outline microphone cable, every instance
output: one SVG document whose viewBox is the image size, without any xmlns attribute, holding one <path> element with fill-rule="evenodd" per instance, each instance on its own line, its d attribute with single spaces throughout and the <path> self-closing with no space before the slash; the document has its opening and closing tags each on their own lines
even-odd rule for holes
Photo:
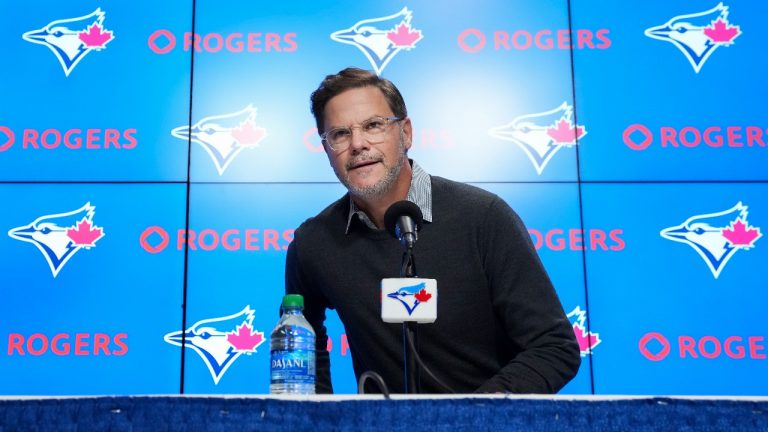
<svg viewBox="0 0 768 432">
<path fill-rule="evenodd" d="M 433 380 L 445 391 L 452 394 L 456 393 L 451 387 L 447 385 L 435 376 L 422 360 L 417 351 L 413 340 L 409 332 L 405 332 L 411 352 L 413 355 L 420 368 L 424 370 L 427 374 Z"/>
<path fill-rule="evenodd" d="M 360 375 L 358 382 L 358 394 L 365 394 L 364 385 L 366 380 L 370 379 L 374 381 L 384 396 L 385 399 L 390 400 L 390 393 L 387 386 L 384 381 L 382 377 L 377 373 L 373 371 L 367 371 Z"/>
</svg>

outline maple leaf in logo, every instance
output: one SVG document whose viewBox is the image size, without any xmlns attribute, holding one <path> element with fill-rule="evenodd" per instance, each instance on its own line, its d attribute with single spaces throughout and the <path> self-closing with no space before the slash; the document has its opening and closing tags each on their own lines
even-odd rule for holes
<svg viewBox="0 0 768 432">
<path fill-rule="evenodd" d="M 255 352 L 257 347 L 264 342 L 264 332 L 253 331 L 253 329 L 249 324 L 244 322 L 244 323 L 236 329 L 238 330 L 227 334 L 227 341 L 234 347 L 236 351 L 243 352 Z"/>
<path fill-rule="evenodd" d="M 748 223 L 740 218 L 737 218 L 736 222 L 732 222 L 730 227 L 722 231 L 723 236 L 735 247 L 748 248 L 753 247 L 756 240 L 762 236 L 759 228 L 752 227 L 748 226 Z"/>
<path fill-rule="evenodd" d="M 103 229 L 90 224 L 90 223 L 85 217 L 77 224 L 75 229 L 71 228 L 67 229 L 66 233 L 75 246 L 80 246 L 88 248 L 95 246 L 95 242 L 104 236 Z"/>
<path fill-rule="evenodd" d="M 100 49 L 105 48 L 105 45 L 114 38 L 112 30 L 105 30 L 99 23 L 95 23 L 88 27 L 87 31 L 80 32 L 78 35 L 79 39 L 85 44 L 87 48 Z"/>
<path fill-rule="evenodd" d="M 391 31 L 386 34 L 388 39 L 396 46 L 400 48 L 414 48 L 416 42 L 422 38 L 421 31 L 418 30 L 412 31 L 410 25 L 402 22 L 399 26 L 397 26 L 395 31 Z"/>
<path fill-rule="evenodd" d="M 582 355 L 587 354 L 601 342 L 599 334 L 585 331 L 587 330 L 580 325 L 575 322 L 572 326 Z"/>
<path fill-rule="evenodd" d="M 418 293 L 414 294 L 415 299 L 422 303 L 424 303 L 428 301 L 432 296 L 431 294 L 426 291 L 426 289 L 421 289 Z"/>
<path fill-rule="evenodd" d="M 242 146 L 249 147 L 255 146 L 265 136 L 266 132 L 265 128 L 256 127 L 252 121 L 248 120 L 243 122 L 237 127 L 232 129 L 231 134 L 234 139 Z"/>
<path fill-rule="evenodd" d="M 704 34 L 713 42 L 725 45 L 731 45 L 734 39 L 740 35 L 741 33 L 739 26 L 731 26 L 725 20 L 719 19 L 710 26 L 704 28 Z"/>
<path fill-rule="evenodd" d="M 558 144 L 575 144 L 576 140 L 584 135 L 584 127 L 582 126 L 571 127 L 570 122 L 562 117 L 554 126 L 547 128 L 546 133 Z"/>
</svg>

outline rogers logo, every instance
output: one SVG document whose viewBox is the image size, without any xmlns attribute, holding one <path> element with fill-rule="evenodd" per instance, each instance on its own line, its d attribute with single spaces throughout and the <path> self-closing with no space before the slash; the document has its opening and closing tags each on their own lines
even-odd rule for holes
<svg viewBox="0 0 768 432">
<path fill-rule="evenodd" d="M 57 356 L 90 356 L 107 355 L 121 356 L 128 353 L 127 333 L 120 333 L 113 335 L 102 333 L 59 333 L 50 337 L 42 333 L 35 333 L 28 336 L 20 333 L 11 333 L 8 337 L 7 355 L 25 355 L 40 356 L 51 353 Z"/>
<path fill-rule="evenodd" d="M 632 124 L 623 131 L 623 141 L 631 150 L 642 151 L 650 147 L 655 141 L 663 148 L 694 148 L 702 146 L 717 148 L 726 146 L 735 148 L 744 147 L 766 147 L 763 134 L 768 134 L 768 130 L 757 126 L 710 126 L 703 129 L 691 126 L 679 128 L 663 126 L 655 133 L 650 128 L 642 124 Z"/>
<path fill-rule="evenodd" d="M 13 131 L 9 128 L 5 126 L 0 126 L 0 142 L 0 152 L 5 151 L 12 147 L 15 141 L 15 135 Z"/>
<path fill-rule="evenodd" d="M 542 233 L 539 229 L 530 229 L 528 230 L 537 251 L 543 247 L 555 251 L 569 250 L 576 251 L 592 250 L 617 251 L 624 250 L 626 244 L 622 237 L 623 233 L 623 229 L 614 229 L 607 231 L 600 229 L 591 229 L 586 232 L 581 229 L 568 229 L 568 230 L 556 228 Z"/>
<path fill-rule="evenodd" d="M 236 32 L 224 35 L 219 33 L 208 33 L 203 35 L 186 31 L 181 37 L 181 50 L 186 51 L 193 49 L 198 52 L 216 53 L 222 51 L 233 53 L 288 52 L 295 52 L 298 48 L 295 31 L 283 34 L 253 32 L 245 33 Z M 148 47 L 155 53 L 161 55 L 171 53 L 177 46 L 177 36 L 171 31 L 164 29 L 160 29 L 153 32 L 148 39 Z"/>
<path fill-rule="evenodd" d="M 176 250 L 183 250 L 186 244 L 192 250 L 211 251 L 223 249 L 229 251 L 267 251 L 271 250 L 282 251 L 287 250 L 290 243 L 293 239 L 294 229 L 287 229 L 280 231 L 273 229 L 230 229 L 219 231 L 212 229 L 194 230 L 176 229 L 174 242 Z M 164 251 L 170 243 L 170 235 L 165 229 L 159 226 L 152 226 L 147 228 L 141 233 L 139 241 L 141 246 L 145 251 L 155 254 Z"/>
<path fill-rule="evenodd" d="M 349 345 L 346 333 L 342 333 L 339 337 L 339 342 L 340 340 L 339 347 L 341 357 L 347 357 L 349 350 Z M 331 335 L 328 335 L 328 338 L 326 350 L 331 354 L 333 353 L 334 345 L 333 339 Z"/>
<path fill-rule="evenodd" d="M 639 342 L 639 352 L 650 361 L 661 361 L 667 358 L 674 351 L 682 359 L 690 358 L 697 359 L 716 359 L 724 356 L 734 359 L 743 359 L 748 358 L 758 360 L 763 360 L 767 358 L 764 342 L 765 336 L 730 336 L 723 338 L 715 336 L 704 336 L 697 338 L 685 335 L 677 337 L 675 346 L 663 335 L 657 332 L 649 332 L 642 337 Z"/>
<path fill-rule="evenodd" d="M 551 50 L 556 49 L 560 50 L 579 49 L 608 49 L 612 43 L 608 36 L 609 30 L 605 29 L 594 30 L 584 29 L 572 31 L 568 29 L 544 29 L 534 32 L 523 30 L 518 30 L 511 33 L 503 30 L 495 30 L 490 36 L 481 30 L 474 28 L 467 28 L 457 36 L 457 43 L 462 50 L 469 53 L 476 53 L 486 48 L 490 39 L 494 51 L 526 50 L 530 49 Z"/>
<path fill-rule="evenodd" d="M 42 131 L 35 129 L 28 128 L 21 131 L 20 145 L 23 150 L 53 150 L 63 146 L 69 150 L 112 149 L 122 149 L 129 150 L 137 147 L 138 141 L 136 137 L 137 129 L 131 128 L 122 130 L 108 128 L 104 129 L 96 128 L 81 129 L 77 128 L 62 130 L 50 128 Z M 17 135 L 10 127 L 0 126 L 0 153 L 12 148 L 16 141 Z"/>
</svg>

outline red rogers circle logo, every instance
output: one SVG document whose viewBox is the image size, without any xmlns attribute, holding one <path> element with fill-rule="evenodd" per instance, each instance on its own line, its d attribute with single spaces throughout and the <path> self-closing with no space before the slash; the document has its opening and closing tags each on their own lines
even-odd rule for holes
<svg viewBox="0 0 768 432">
<path fill-rule="evenodd" d="M 537 49 L 543 50 L 596 49 L 602 50 L 610 47 L 612 42 L 608 36 L 610 30 L 606 29 L 593 30 L 585 29 L 572 30 L 568 29 L 542 29 L 534 32 L 526 30 L 519 30 L 511 32 L 502 30 L 493 31 L 491 37 L 478 28 L 466 28 L 457 37 L 457 43 L 462 50 L 469 53 L 476 53 L 484 49 L 491 39 L 493 51 L 503 51 Z"/>
<path fill-rule="evenodd" d="M 280 230 L 271 228 L 263 229 L 227 229 L 223 231 L 205 228 L 201 230 L 187 229 L 177 229 L 174 236 L 161 226 L 150 226 L 143 230 L 139 237 L 139 244 L 147 253 L 156 254 L 162 252 L 167 249 L 173 237 L 175 241 L 171 248 L 180 251 L 187 247 L 193 251 L 203 251 L 208 252 L 216 250 L 237 251 L 243 250 L 250 251 L 286 251 L 293 238 L 294 229 L 286 229 Z"/>
<path fill-rule="evenodd" d="M 15 135 L 13 131 L 9 128 L 5 126 L 0 126 L 0 133 L 4 134 L 7 139 L 4 143 L 0 144 L 0 152 L 5 151 L 12 147 L 15 141 Z M 0 136 L 0 142 L 3 140 Z"/>
<path fill-rule="evenodd" d="M 768 129 L 756 126 L 710 126 L 702 128 L 687 126 L 680 128 L 665 126 L 659 127 L 657 132 L 646 125 L 636 123 L 626 127 L 621 137 L 626 146 L 635 151 L 642 151 L 648 149 L 657 139 L 657 144 L 664 148 L 685 148 L 708 147 L 716 148 L 729 147 L 733 148 L 752 147 L 766 147 L 768 135 Z"/>
<path fill-rule="evenodd" d="M 216 53 L 222 51 L 233 53 L 288 52 L 294 52 L 298 50 L 297 35 L 294 31 L 285 34 L 252 32 L 246 33 L 237 32 L 228 34 L 212 33 L 202 34 L 186 32 L 180 37 L 183 51 L 189 51 L 193 49 L 198 52 Z M 159 28 L 148 37 L 147 42 L 149 49 L 159 55 L 167 54 L 175 49 L 177 45 L 177 36 L 169 30 Z"/>
<path fill-rule="evenodd" d="M 139 143 L 137 136 L 138 132 L 136 128 L 117 129 L 111 128 L 76 128 L 62 129 L 52 128 L 40 129 L 27 128 L 18 130 L 18 142 L 17 149 L 28 151 L 44 151 L 64 149 L 71 150 L 131 150 L 136 148 Z M 12 148 L 16 142 L 17 133 L 7 126 L 0 125 L 0 152 L 4 152 Z"/>
<path fill-rule="evenodd" d="M 716 359 L 724 356 L 733 359 L 742 359 L 765 360 L 767 356 L 764 336 L 746 336 L 732 335 L 723 338 L 711 335 L 697 337 L 682 335 L 676 338 L 676 348 L 679 358 L 683 359 L 687 358 L 709 360 Z M 656 332 L 648 332 L 640 340 L 638 346 L 640 353 L 650 361 L 661 361 L 667 358 L 672 352 L 673 345 L 663 334 Z"/>
<path fill-rule="evenodd" d="M 670 351 L 670 345 L 667 339 L 659 333 L 651 332 L 653 333 L 648 333 L 640 339 L 639 346 L 640 351 L 647 359 L 654 361 L 660 361 L 667 357 Z M 649 343 L 656 341 L 661 345 L 661 349 L 655 354 L 648 348 Z"/>
</svg>

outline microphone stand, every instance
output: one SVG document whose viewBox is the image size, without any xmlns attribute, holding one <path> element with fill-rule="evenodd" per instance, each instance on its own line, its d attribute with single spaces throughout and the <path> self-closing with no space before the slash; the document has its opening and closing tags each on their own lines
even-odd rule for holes
<svg viewBox="0 0 768 432">
<path fill-rule="evenodd" d="M 419 207 L 411 201 L 403 200 L 394 203 L 386 210 L 384 217 L 385 227 L 401 244 L 405 249 L 402 259 L 400 274 L 400 278 L 416 278 L 415 260 L 413 254 L 414 245 L 417 239 L 417 233 L 423 221 L 423 216 Z M 404 389 L 406 393 L 414 394 L 419 393 L 419 383 L 417 363 L 416 330 L 417 321 L 409 321 L 403 320 L 403 353 Z M 410 315 L 413 310 L 408 310 Z"/>
<path fill-rule="evenodd" d="M 413 342 L 414 350 L 417 345 L 417 323 L 413 321 L 405 321 L 402 326 L 403 332 L 404 375 L 404 387 L 406 393 L 415 394 L 420 393 L 418 372 L 415 356 L 410 350 L 409 337 Z M 415 259 L 413 253 L 413 249 L 412 244 L 407 246 L 402 258 L 400 277 L 408 278 L 412 278 L 416 277 Z"/>
</svg>

